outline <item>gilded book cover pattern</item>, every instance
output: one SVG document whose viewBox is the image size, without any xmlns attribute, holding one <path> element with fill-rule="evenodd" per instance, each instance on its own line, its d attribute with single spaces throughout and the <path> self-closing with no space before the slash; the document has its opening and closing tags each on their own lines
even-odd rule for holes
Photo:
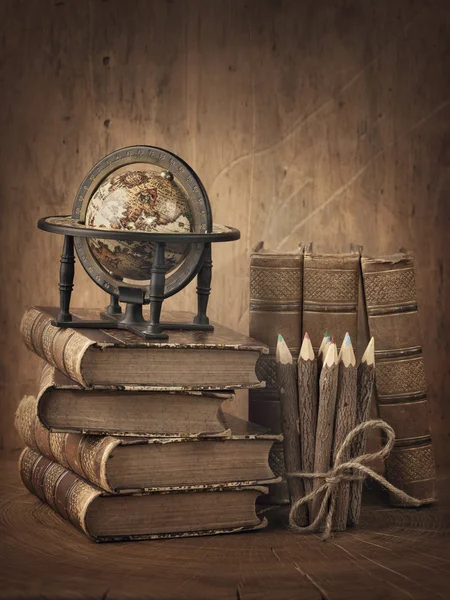
<svg viewBox="0 0 450 600">
<path fill-rule="evenodd" d="M 363 257 L 361 261 L 364 291 L 370 334 L 375 337 L 376 373 L 376 393 L 380 416 L 389 422 L 396 433 L 396 445 L 387 462 L 386 469 L 387 477 L 393 484 L 419 499 L 424 505 L 435 500 L 435 469 L 427 406 L 427 389 L 421 342 L 415 280 L 414 261 L 412 254 L 399 254 L 378 258 Z M 393 497 L 390 502 L 396 503 Z"/>
<path fill-rule="evenodd" d="M 357 317 L 359 286 L 360 260 L 359 252 L 338 255 L 330 254 L 319 254 L 308 252 L 304 258 L 303 318 L 302 320 L 303 332 L 308 332 L 315 351 L 317 351 L 326 330 L 330 332 L 339 346 L 347 331 L 350 334 L 354 348 L 357 342 Z"/>
</svg>

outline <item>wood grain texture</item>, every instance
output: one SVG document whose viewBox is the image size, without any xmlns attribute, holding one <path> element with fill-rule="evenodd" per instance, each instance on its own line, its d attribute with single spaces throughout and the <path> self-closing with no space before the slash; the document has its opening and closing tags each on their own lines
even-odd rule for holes
<svg viewBox="0 0 450 600">
<path fill-rule="evenodd" d="M 287 600 L 301 598 L 307 600 L 371 600 L 388 599 L 441 600 L 448 597 L 450 553 L 447 541 L 450 529 L 449 480 L 440 483 L 440 505 L 416 510 L 393 509 L 384 504 L 364 503 L 360 527 L 341 533 L 325 544 L 317 535 L 297 536 L 286 531 L 287 515 L 266 513 L 272 523 L 262 532 L 195 539 L 163 540 L 152 542 L 133 542 L 118 544 L 94 544 L 21 486 L 17 469 L 18 452 L 0 454 L 3 484 L 0 494 L 0 533 L 2 542 L 0 568 L 0 598 L 30 600 L 39 597 L 54 600 L 146 599 L 227 600 Z"/>
<path fill-rule="evenodd" d="M 27 353 L 17 335 L 21 314 L 31 303 L 50 305 L 58 302 L 58 273 L 62 239 L 36 230 L 38 216 L 69 213 L 79 183 L 94 163 L 114 148 L 141 143 L 159 145 L 179 154 L 198 172 L 210 195 L 215 221 L 236 226 L 243 232 L 241 241 L 213 248 L 213 277 L 209 316 L 244 333 L 248 331 L 249 249 L 262 238 L 270 248 L 293 250 L 300 239 L 313 240 L 317 252 L 346 252 L 351 241 L 360 242 L 369 255 L 387 254 L 403 245 L 416 251 L 418 297 L 426 367 L 430 388 L 430 406 L 438 465 L 450 465 L 446 442 L 450 429 L 449 378 L 445 358 L 450 350 L 448 336 L 438 335 L 450 328 L 450 317 L 445 300 L 449 294 L 450 271 L 448 230 L 450 181 L 448 138 L 450 133 L 450 4 L 445 0 L 356 1 L 340 0 L 325 3 L 286 1 L 135 0 L 132 10 L 120 0 L 100 1 L 3 0 L 0 7 L 1 144 L 0 286 L 2 297 L 2 353 L 1 361 L 2 443 L 6 449 L 20 445 L 11 425 L 16 404 L 25 393 L 34 392 L 39 360 Z M 91 282 L 76 262 L 74 306 L 106 306 L 107 296 Z M 193 310 L 195 285 L 169 301 L 171 307 Z"/>
<path fill-rule="evenodd" d="M 297 393 L 297 365 L 294 363 L 285 364 L 278 362 L 277 356 L 277 383 L 280 397 L 281 421 L 281 428 L 283 435 L 284 457 L 286 473 L 291 473 L 298 472 L 302 469 L 299 429 L 298 394 Z M 304 496 L 304 491 L 303 480 L 296 478 L 288 478 L 287 481 L 291 504 L 293 504 L 300 498 Z M 299 518 L 303 525 L 307 523 L 306 511 L 300 511 Z"/>
<path fill-rule="evenodd" d="M 335 344 L 331 343 L 324 361 L 319 382 L 319 397 L 316 434 L 315 439 L 314 464 L 314 473 L 326 473 L 329 469 L 331 465 L 335 413 L 339 366 L 337 360 L 337 353 Z M 323 499 L 323 495 L 316 495 L 313 499 L 312 514 L 309 521 L 313 522 L 317 516 Z M 316 490 L 324 484 L 324 479 L 313 479 L 313 489 Z"/>
<path fill-rule="evenodd" d="M 334 434 L 333 445 L 333 464 L 338 453 L 346 437 L 355 426 L 356 414 L 357 374 L 357 368 L 353 365 L 345 366 L 342 360 L 338 366 L 338 383 Z M 333 528 L 339 531 L 345 530 L 347 526 L 347 519 L 349 510 L 350 488 L 350 482 L 344 481 L 339 484 L 339 488 L 335 511 Z M 350 449 L 342 455 L 342 462 L 347 462 L 350 458 Z"/>
<path fill-rule="evenodd" d="M 300 435 L 301 448 L 302 470 L 311 473 L 314 469 L 314 462 L 315 442 L 317 422 L 318 399 L 317 360 L 305 360 L 300 357 L 298 361 L 298 396 Z M 313 487 L 312 480 L 306 479 L 304 481 L 305 492 L 310 493 Z M 307 506 L 312 507 L 311 503 Z"/>
<path fill-rule="evenodd" d="M 356 415 L 356 426 L 369 419 L 371 401 L 375 376 L 375 366 L 366 362 L 362 362 L 358 365 L 357 374 L 357 392 Z M 355 482 L 350 483 L 350 499 L 348 521 L 348 525 L 358 525 L 360 516 L 363 488 L 363 482 Z M 361 432 L 361 434 L 355 438 L 352 448 L 352 457 L 359 456 L 365 452 L 367 440 L 367 436 L 366 432 Z"/>
</svg>

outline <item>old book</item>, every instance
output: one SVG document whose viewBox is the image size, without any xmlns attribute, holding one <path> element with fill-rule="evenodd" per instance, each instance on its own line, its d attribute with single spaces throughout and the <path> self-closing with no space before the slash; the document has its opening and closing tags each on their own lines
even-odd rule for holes
<svg viewBox="0 0 450 600">
<path fill-rule="evenodd" d="M 39 420 L 49 430 L 57 432 L 74 432 L 98 435 L 192 437 L 200 435 L 226 435 L 223 423 L 219 417 L 219 410 L 224 400 L 233 400 L 234 396 L 233 392 L 193 391 L 157 391 L 135 386 L 96 387 L 92 389 L 84 388 L 47 363 L 43 368 L 37 399 L 37 411 Z"/>
<path fill-rule="evenodd" d="M 256 362 L 260 355 L 268 352 L 267 347 L 263 344 L 215 323 L 213 332 L 203 332 L 172 330 L 168 340 L 146 340 L 128 331 L 116 329 L 82 329 L 60 328 L 52 325 L 52 321 L 56 316 L 58 309 L 33 307 L 26 312 L 22 320 L 21 331 L 26 346 L 50 364 L 84 387 L 91 387 L 95 385 L 144 385 L 158 389 L 226 389 L 245 388 L 262 385 L 255 373 Z M 169 322 L 192 321 L 194 314 L 174 311 L 164 314 L 164 320 Z M 73 309 L 72 314 L 75 319 L 94 319 L 96 311 L 88 309 Z"/>
<path fill-rule="evenodd" d="M 273 442 L 282 438 L 269 434 L 263 429 L 233 416 L 222 414 L 225 429 L 230 431 L 229 438 L 138 438 L 82 435 L 74 433 L 52 433 L 43 427 L 37 417 L 37 400 L 32 396 L 24 396 L 17 410 L 15 424 L 17 431 L 26 445 L 110 493 L 118 493 L 178 487 L 226 485 L 231 486 L 273 482 L 277 481 L 269 465 L 269 453 Z"/>
<path fill-rule="evenodd" d="M 326 330 L 337 341 L 343 340 L 347 331 L 353 341 L 355 348 L 357 339 L 357 320 L 360 262 L 360 255 L 358 251 L 346 254 L 318 254 L 307 252 L 304 257 L 303 312 L 303 332 L 307 331 L 312 341 L 314 350 L 317 351 Z"/>
<path fill-rule="evenodd" d="M 362 266 L 364 290 L 370 334 L 375 340 L 375 355 L 377 368 L 375 385 L 379 415 L 394 428 L 397 442 L 386 463 L 386 475 L 390 482 L 425 504 L 435 501 L 435 467 L 428 413 L 427 390 L 422 351 L 415 282 L 414 261 L 412 255 L 401 253 L 386 257 L 376 258 L 362 257 Z M 391 496 L 391 503 L 396 504 L 396 498 Z"/>
<path fill-rule="evenodd" d="M 303 244 L 296 251 L 283 253 L 267 251 L 261 242 L 252 252 L 250 260 L 250 318 L 249 329 L 250 335 L 266 344 L 269 348 L 269 354 L 262 355 L 257 362 L 256 369 L 259 379 L 266 382 L 266 388 L 250 390 L 249 397 L 249 419 L 276 432 L 281 432 L 281 420 L 279 400 L 279 394 L 277 390 L 275 356 L 278 334 L 282 335 L 293 357 L 297 359 L 301 342 L 302 293 L 303 285 Z M 280 502 L 289 502 L 289 496 L 286 483 L 284 482 L 270 489 L 270 498 Z M 276 449 L 276 456 L 282 459 L 282 448 Z M 282 460 L 276 462 L 282 464 Z"/>
<path fill-rule="evenodd" d="M 268 522 L 256 516 L 255 499 L 267 489 L 259 486 L 196 488 L 185 489 L 181 488 L 169 492 L 157 490 L 143 494 L 110 495 L 60 465 L 31 449 L 25 448 L 19 460 L 20 475 L 26 488 L 60 515 L 92 539 L 99 542 L 195 536 L 237 532 L 265 527 Z"/>
</svg>

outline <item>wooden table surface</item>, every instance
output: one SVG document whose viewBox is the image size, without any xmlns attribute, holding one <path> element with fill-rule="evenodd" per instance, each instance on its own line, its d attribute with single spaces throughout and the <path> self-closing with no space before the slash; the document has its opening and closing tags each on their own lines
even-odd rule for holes
<svg viewBox="0 0 450 600">
<path fill-rule="evenodd" d="M 267 530 L 251 533 L 189 539 L 110 544 L 95 544 L 62 520 L 50 509 L 25 490 L 20 482 L 17 470 L 18 453 L 1 454 L 2 484 L 0 503 L 0 597 L 10 600 L 35 598 L 56 599 L 115 599 L 130 598 L 261 600 L 291 599 L 332 600 L 352 598 L 363 600 L 418 599 L 425 600 L 450 598 L 450 550 L 448 537 L 450 526 L 450 496 L 445 480 L 440 481 L 440 504 L 433 507 L 418 509 L 392 509 L 379 502 L 364 506 L 362 524 L 323 543 L 317 535 L 300 536 L 289 532 L 284 525 L 283 516 L 278 514 Z"/>
</svg>

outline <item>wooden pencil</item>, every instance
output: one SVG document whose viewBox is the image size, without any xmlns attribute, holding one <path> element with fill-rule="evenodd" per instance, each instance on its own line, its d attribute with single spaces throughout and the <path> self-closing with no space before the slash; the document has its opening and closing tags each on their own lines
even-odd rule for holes
<svg viewBox="0 0 450 600">
<path fill-rule="evenodd" d="M 343 442 L 350 431 L 354 428 L 356 420 L 357 374 L 356 361 L 350 337 L 348 333 L 346 333 L 339 355 L 338 380 L 333 449 L 333 465 L 337 454 Z M 348 481 L 344 481 L 339 484 L 338 496 L 336 504 L 333 526 L 335 530 L 342 531 L 346 529 L 349 509 L 350 493 L 350 486 Z M 342 462 L 347 462 L 350 458 L 351 454 L 350 449 L 342 455 Z"/>
<path fill-rule="evenodd" d="M 301 449 L 302 470 L 306 472 L 313 472 L 314 464 L 315 439 L 317 423 L 318 398 L 317 363 L 314 353 L 313 347 L 310 339 L 308 333 L 305 333 L 298 360 L 298 399 Z M 305 492 L 310 493 L 313 488 L 312 480 L 305 479 L 304 484 Z M 310 512 L 312 507 L 312 503 L 309 503 Z"/>
<path fill-rule="evenodd" d="M 370 407 L 375 377 L 375 367 L 374 338 L 372 337 L 364 353 L 357 371 L 357 385 L 356 426 L 369 419 Z M 348 518 L 348 525 L 357 525 L 359 521 L 361 508 L 363 486 L 363 482 L 356 481 L 351 483 L 350 490 L 350 498 Z M 367 439 L 367 433 L 363 432 L 353 441 L 352 452 L 352 457 L 359 456 L 365 452 Z"/>
<path fill-rule="evenodd" d="M 325 331 L 324 336 L 319 347 L 317 357 L 317 375 L 319 378 L 323 362 L 324 357 L 326 354 L 329 345 L 331 341 L 331 337 L 327 330 Z"/>
<path fill-rule="evenodd" d="M 314 472 L 326 472 L 330 467 L 334 422 L 338 377 L 338 357 L 336 345 L 333 339 L 328 346 L 328 349 L 324 360 L 319 383 L 319 396 L 314 458 Z M 315 519 L 318 513 L 323 498 L 316 496 L 313 500 L 311 522 Z M 314 479 L 313 489 L 317 489 L 325 482 L 321 479 Z"/>
<path fill-rule="evenodd" d="M 283 337 L 279 334 L 276 352 L 276 363 L 277 383 L 280 396 L 281 425 L 284 441 L 284 453 L 286 473 L 301 472 L 301 460 L 299 430 L 298 398 L 297 391 L 297 367 Z M 291 504 L 304 495 L 304 488 L 302 478 L 287 478 L 287 481 Z M 307 512 L 306 507 L 302 507 L 299 524 L 307 525 Z"/>
</svg>

